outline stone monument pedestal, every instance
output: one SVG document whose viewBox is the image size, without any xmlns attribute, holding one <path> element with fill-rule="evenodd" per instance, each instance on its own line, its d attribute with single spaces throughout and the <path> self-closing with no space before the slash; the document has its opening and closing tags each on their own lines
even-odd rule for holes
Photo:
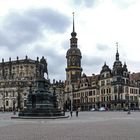
<svg viewBox="0 0 140 140">
<path fill-rule="evenodd" d="M 19 118 L 49 118 L 47 117 L 54 118 L 61 118 L 65 117 L 64 113 L 59 110 L 56 105 L 56 96 L 48 90 L 48 82 L 47 84 L 45 79 L 40 79 L 36 81 L 36 88 L 33 92 L 31 87 L 30 86 L 29 93 L 27 100 L 27 108 L 22 111 L 19 112 Z M 67 115 L 66 117 L 68 117 Z"/>
</svg>

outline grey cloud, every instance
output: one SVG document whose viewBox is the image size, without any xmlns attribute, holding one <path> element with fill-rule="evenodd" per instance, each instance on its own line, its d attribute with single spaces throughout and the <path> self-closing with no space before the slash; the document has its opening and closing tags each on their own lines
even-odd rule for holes
<svg viewBox="0 0 140 140">
<path fill-rule="evenodd" d="M 102 1 L 96 0 L 72 0 L 73 5 L 76 6 L 74 5 L 79 6 L 83 6 L 89 8 L 95 7 L 99 5 Z M 138 0 L 112 0 L 112 2 L 116 4 L 117 5 L 119 6 L 117 7 L 123 8 L 121 9 L 127 8 L 132 5 L 136 3 Z"/>
<path fill-rule="evenodd" d="M 49 9 L 40 9 L 39 11 L 35 9 L 33 10 L 31 10 L 28 12 L 29 16 L 37 18 L 42 24 L 43 25 L 52 30 L 53 31 L 60 33 L 61 33 L 65 32 L 66 28 L 70 25 L 70 20 L 64 15 L 63 15 L 57 11 L 56 11 Z"/>
<path fill-rule="evenodd" d="M 48 32 L 59 33 L 63 33 L 67 29 L 70 24 L 70 20 L 63 14 L 58 12 L 51 9 L 43 8 L 45 9 L 33 9 L 22 12 L 15 11 L 8 14 L 1 24 L 0 29 L 0 46 L 6 46 L 10 49 L 14 49 L 17 47 L 23 46 L 24 45 L 33 43 L 37 41 L 43 37 L 43 31 L 46 30 L 46 34 Z"/>
<path fill-rule="evenodd" d="M 93 56 L 83 56 L 82 60 L 82 64 L 83 72 L 87 75 L 92 75 L 93 73 L 96 74 L 100 73 L 102 67 L 104 63 L 104 58 L 103 57 Z"/>
<path fill-rule="evenodd" d="M 104 61 L 104 59 L 100 57 L 96 56 L 91 56 L 93 57 L 89 56 L 83 56 L 82 60 L 82 64 L 85 65 L 93 66 L 92 65 L 94 66 L 95 65 L 101 65 Z"/>
<path fill-rule="evenodd" d="M 130 71 L 131 73 L 136 72 L 140 72 L 140 65 L 139 61 L 129 60 L 129 58 L 126 62 L 126 64 L 129 72 Z"/>
<path fill-rule="evenodd" d="M 97 56 L 83 56 L 82 64 L 83 70 L 84 72 L 90 74 L 90 75 L 94 73 L 95 74 L 99 74 L 102 69 L 102 67 L 106 61 L 106 63 L 110 68 L 112 68 L 114 61 L 113 59 L 108 58 L 104 58 L 104 56 L 101 57 Z"/>
<path fill-rule="evenodd" d="M 100 51 L 108 50 L 109 48 L 110 47 L 104 44 L 97 44 L 96 48 Z"/>
<path fill-rule="evenodd" d="M 4 41 L 2 43 L 4 44 L 0 44 L 1 45 L 8 46 L 9 49 L 16 49 L 14 48 L 19 47 L 25 44 L 27 44 L 31 43 L 36 40 L 40 37 L 41 37 L 41 32 L 39 24 L 33 20 L 34 19 L 28 17 L 28 16 L 16 13 L 10 13 L 6 18 L 3 23 L 3 32 L 0 33 L 3 35 Z"/>
<path fill-rule="evenodd" d="M 98 0 L 73 0 L 73 3 L 77 5 L 78 6 L 84 6 L 90 8 L 97 5 L 99 2 Z"/>
<path fill-rule="evenodd" d="M 49 66 L 48 70 L 49 68 L 49 74 L 52 75 L 57 75 L 55 74 L 60 75 L 60 79 L 62 77 L 65 77 L 65 73 L 66 61 L 65 55 L 61 55 L 59 54 L 55 51 L 52 52 L 52 50 L 49 52 L 48 50 L 47 54 L 48 64 L 49 62 L 48 66 Z"/>
<path fill-rule="evenodd" d="M 137 0 L 112 0 L 114 4 L 115 3 L 117 5 L 119 5 L 117 6 L 124 9 L 127 8 L 132 5 L 136 3 Z"/>
<path fill-rule="evenodd" d="M 70 48 L 70 44 L 69 40 L 65 41 L 61 43 L 62 48 L 66 51 Z"/>
</svg>

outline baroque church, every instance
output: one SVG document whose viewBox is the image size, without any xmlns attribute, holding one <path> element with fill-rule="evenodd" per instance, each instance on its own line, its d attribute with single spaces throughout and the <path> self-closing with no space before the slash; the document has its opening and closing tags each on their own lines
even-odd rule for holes
<svg viewBox="0 0 140 140">
<path fill-rule="evenodd" d="M 121 60 L 120 62 L 118 47 L 118 43 L 116 43 L 117 50 L 116 52 L 114 64 L 112 70 L 105 62 L 99 74 L 95 75 L 95 74 L 88 76 L 86 74 L 82 73 L 81 61 L 82 55 L 77 43 L 77 34 L 75 31 L 74 18 L 74 14 L 73 17 L 73 29 L 71 35 L 70 43 L 70 47 L 67 52 L 66 55 L 67 63 L 66 72 L 65 93 L 65 97 L 64 106 L 66 110 L 75 110 L 79 108 L 83 111 L 87 111 L 91 109 L 92 108 L 96 108 L 97 110 L 101 107 L 105 107 L 109 110 L 121 110 L 130 108 L 131 109 L 140 109 L 140 77 L 139 73 L 134 74 L 136 73 L 131 74 L 128 70 L 126 63 L 122 64 Z"/>
<path fill-rule="evenodd" d="M 18 109 L 21 109 L 25 107 L 29 88 L 29 86 L 32 86 L 34 89 L 36 79 L 44 78 L 44 73 L 47 73 L 48 76 L 47 63 L 44 57 L 43 57 L 39 60 L 38 56 L 36 61 L 29 58 L 26 55 L 25 59 L 20 59 L 20 61 L 18 56 L 17 59 L 12 61 L 10 57 L 8 62 L 4 62 L 4 59 L 2 59 L 2 61 L 0 64 L 0 110 L 3 111 L 12 111 L 14 106 L 15 107 Z"/>
<path fill-rule="evenodd" d="M 53 80 L 53 83 L 51 83 L 49 78 L 48 73 L 47 62 L 43 55 L 41 59 L 40 60 L 38 56 L 36 60 L 29 59 L 27 55 L 25 58 L 26 59 L 19 59 L 19 57 L 17 57 L 17 59 L 12 61 L 10 57 L 9 60 L 10 61 L 5 62 L 3 58 L 2 61 L 0 64 L 0 111 L 13 111 L 14 109 L 19 110 L 23 110 L 21 109 L 26 108 L 27 99 L 29 92 L 29 88 L 31 87 L 33 92 L 36 87 L 36 80 L 41 79 L 46 79 L 46 82 L 49 83 L 49 89 L 51 93 L 55 94 L 55 95 L 57 98 L 57 105 L 61 110 L 63 107 L 63 102 L 64 82 L 60 81 L 62 80 L 57 81 Z M 45 73 L 48 76 L 46 77 L 45 78 Z"/>
</svg>

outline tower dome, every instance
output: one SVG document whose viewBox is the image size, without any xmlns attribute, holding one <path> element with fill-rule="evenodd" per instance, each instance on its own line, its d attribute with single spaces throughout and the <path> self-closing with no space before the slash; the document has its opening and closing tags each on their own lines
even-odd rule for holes
<svg viewBox="0 0 140 140">
<path fill-rule="evenodd" d="M 127 66 L 126 63 L 124 63 L 123 68 L 124 71 L 127 72 L 128 72 Z"/>
<path fill-rule="evenodd" d="M 66 56 L 67 59 L 69 56 L 79 56 L 81 58 L 82 57 L 80 49 L 75 47 L 76 48 L 72 48 L 68 49 Z"/>
<path fill-rule="evenodd" d="M 107 66 L 105 61 L 105 64 L 104 64 L 100 73 L 106 72 L 110 72 L 111 74 L 111 70 L 108 65 Z"/>
</svg>

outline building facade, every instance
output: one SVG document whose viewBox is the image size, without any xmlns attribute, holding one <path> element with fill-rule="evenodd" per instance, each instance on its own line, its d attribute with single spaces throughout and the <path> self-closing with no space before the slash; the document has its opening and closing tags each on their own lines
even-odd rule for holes
<svg viewBox="0 0 140 140">
<path fill-rule="evenodd" d="M 35 85 L 35 82 L 37 79 L 44 78 L 44 73 L 47 73 L 48 76 L 47 65 L 47 63 L 44 57 L 43 57 L 39 60 L 38 56 L 36 60 L 29 59 L 26 55 L 25 59 L 18 60 L 20 59 L 17 56 L 17 60 L 12 61 L 10 57 L 8 62 L 4 62 L 4 59 L 2 59 L 2 61 L 0 64 L 0 110 L 7 111 L 11 111 L 14 109 L 12 108 L 20 109 L 24 108 L 26 105 L 26 101 L 28 93 L 29 87 L 30 86 L 32 86 L 33 89 Z"/>
<path fill-rule="evenodd" d="M 53 81 L 50 85 L 50 90 L 54 95 L 55 97 L 56 95 L 56 104 L 59 109 L 63 111 L 64 109 L 64 82 L 60 80 L 58 81 L 57 82 L 54 78 Z"/>
<path fill-rule="evenodd" d="M 126 63 L 122 64 L 119 57 L 118 47 L 118 43 L 116 43 L 117 50 L 116 52 L 114 64 L 112 69 L 111 70 L 105 62 L 99 74 L 98 75 L 86 76 L 86 74 L 82 74 L 81 59 L 82 57 L 80 49 L 78 48 L 76 35 L 77 35 L 74 28 L 74 17 L 73 19 L 73 30 L 71 34 L 72 38 L 70 40 L 70 48 L 67 52 L 66 54 L 67 64 L 66 72 L 65 93 L 65 108 L 69 110 L 74 110 L 78 108 L 81 108 L 81 110 L 89 110 L 94 107 L 94 108 L 99 109 L 100 107 L 104 107 L 108 109 L 109 110 L 119 110 L 131 108 L 132 109 L 140 109 L 140 78 L 136 78 L 136 74 L 132 74 L 128 71 Z"/>
</svg>

